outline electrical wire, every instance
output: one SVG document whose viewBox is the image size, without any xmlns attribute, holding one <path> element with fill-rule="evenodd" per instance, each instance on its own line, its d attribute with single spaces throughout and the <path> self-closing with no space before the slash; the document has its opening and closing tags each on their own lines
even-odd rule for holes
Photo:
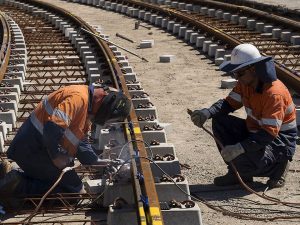
<svg viewBox="0 0 300 225">
<path fill-rule="evenodd" d="M 171 176 L 164 171 L 155 161 L 147 157 L 145 157 L 137 156 L 140 158 L 144 158 L 155 164 L 154 165 L 160 170 L 160 171 L 170 179 L 179 190 L 188 196 L 195 200 L 200 202 L 205 205 L 214 210 L 217 211 L 221 212 L 226 215 L 236 217 L 236 218 L 249 219 L 261 221 L 265 221 L 268 220 L 270 221 L 282 219 L 300 219 L 300 216 L 281 216 L 264 218 L 254 217 L 255 216 L 242 215 L 241 213 L 237 213 L 229 211 L 230 210 L 225 209 L 221 206 L 216 206 L 208 202 L 204 199 L 199 199 L 201 198 L 192 195 L 188 193 L 179 186 L 176 181 L 173 180 Z"/>
<path fill-rule="evenodd" d="M 151 153 L 151 159 L 153 159 L 154 155 L 151 147 L 148 143 L 142 140 L 131 140 L 129 141 L 123 145 L 119 154 L 117 158 L 120 159 L 120 157 L 125 147 L 131 143 L 136 142 L 141 142 L 145 144 L 146 144 L 146 145 L 149 149 L 149 150 Z"/>
</svg>

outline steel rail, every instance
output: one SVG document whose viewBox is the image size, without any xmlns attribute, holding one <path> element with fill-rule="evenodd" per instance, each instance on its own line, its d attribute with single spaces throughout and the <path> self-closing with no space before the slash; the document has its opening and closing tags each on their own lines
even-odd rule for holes
<svg viewBox="0 0 300 225">
<path fill-rule="evenodd" d="M 197 29 L 204 31 L 222 42 L 222 43 L 226 43 L 226 48 L 233 48 L 238 45 L 242 43 L 239 39 L 225 33 L 221 30 L 208 24 L 204 21 L 195 20 L 194 15 L 182 12 L 178 10 L 168 8 L 160 7 L 160 6 L 147 3 L 135 0 L 114 0 L 114 2 L 125 3 L 139 7 L 142 7 L 156 12 L 167 17 L 175 18 Z M 290 69 L 283 65 L 278 63 L 275 60 L 275 65 L 278 78 L 283 82 L 290 88 L 294 90 L 296 93 L 300 94 L 300 76 L 290 70 Z M 262 55 L 266 55 L 263 52 Z"/>
<path fill-rule="evenodd" d="M 0 37 L 1 43 L 2 44 L 0 52 L 0 62 L 1 66 L 0 71 L 0 84 L 4 76 L 4 75 L 8 67 L 11 49 L 11 33 L 9 25 L 7 20 L 2 12 L 0 12 L 0 16 L 1 24 L 0 22 L 2 37 Z"/>
</svg>

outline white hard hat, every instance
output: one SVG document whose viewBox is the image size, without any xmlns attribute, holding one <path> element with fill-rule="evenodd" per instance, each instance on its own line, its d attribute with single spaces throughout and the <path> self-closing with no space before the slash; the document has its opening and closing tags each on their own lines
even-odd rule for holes
<svg viewBox="0 0 300 225">
<path fill-rule="evenodd" d="M 241 69 L 245 67 L 246 66 L 254 64 L 259 62 L 268 60 L 273 58 L 269 57 L 261 56 L 261 55 L 258 50 L 254 45 L 250 44 L 240 44 L 234 48 L 231 54 L 231 61 L 227 61 L 222 63 L 220 66 L 220 70 L 226 72 L 233 72 Z"/>
</svg>

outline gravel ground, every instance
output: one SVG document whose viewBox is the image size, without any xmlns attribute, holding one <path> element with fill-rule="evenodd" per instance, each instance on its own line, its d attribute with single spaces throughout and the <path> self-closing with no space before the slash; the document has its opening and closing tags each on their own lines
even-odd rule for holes
<svg viewBox="0 0 300 225">
<path fill-rule="evenodd" d="M 264 1 L 258 0 L 253 0 L 256 2 L 264 3 L 273 5 L 277 5 L 285 7 L 292 9 L 300 9 L 300 1 L 298 0 L 288 0 L 284 1 L 280 0 L 262 0 Z"/>
<path fill-rule="evenodd" d="M 211 184 L 215 176 L 223 175 L 226 171 L 226 167 L 217 151 L 216 146 L 211 137 L 193 125 L 186 112 L 187 108 L 195 109 L 209 106 L 217 100 L 227 95 L 229 91 L 220 89 L 220 81 L 224 78 L 221 73 L 207 57 L 197 50 L 171 35 L 163 30 L 153 27 L 150 34 L 148 30 L 142 28 L 134 30 L 134 19 L 112 12 L 103 10 L 89 6 L 82 5 L 55 0 L 42 0 L 69 10 L 73 14 L 79 16 L 92 25 L 102 25 L 104 33 L 110 35 L 110 40 L 137 53 L 148 59 L 150 63 L 144 63 L 134 56 L 124 53 L 128 58 L 144 88 L 150 95 L 151 101 L 157 108 L 160 122 L 171 123 L 171 130 L 167 133 L 168 141 L 175 145 L 177 155 L 182 163 L 187 163 L 192 166 L 191 170 L 183 171 L 193 188 L 213 188 Z M 268 205 L 260 206 L 250 201 L 258 201 L 259 198 L 240 190 L 224 191 L 214 192 L 197 192 L 198 196 L 208 199 L 211 203 L 224 204 L 230 204 L 229 209 L 239 212 L 244 212 L 249 209 L 235 207 L 256 207 L 255 212 L 268 212 L 267 209 L 274 208 L 278 209 L 283 208 Z M 238 224 L 261 225 L 267 221 L 242 220 L 223 215 L 199 203 L 201 209 L 204 224 Z M 296 195 L 299 191 L 299 173 L 291 172 L 286 186 L 278 190 L 272 190 L 267 194 L 281 198 L 285 198 L 291 201 L 300 201 Z M 152 39 L 156 42 L 154 48 L 148 49 L 137 49 L 138 43 L 144 39 Z M 176 56 L 175 62 L 168 64 L 158 63 L 159 55 L 172 54 Z M 130 43 L 114 36 L 118 32 L 136 41 L 136 43 Z M 290 169 L 299 169 L 300 156 L 298 152 Z M 268 224 L 299 224 L 299 221 L 286 221 L 268 222 Z M 299 0 L 295 0 L 295 4 L 299 5 Z M 276 215 L 284 215 L 278 211 Z M 210 127 L 210 121 L 205 126 Z M 276 4 L 280 1 L 272 1 Z M 265 181 L 257 179 L 258 182 Z M 242 112 L 237 113 L 242 116 Z M 263 210 L 261 207 L 268 208 Z"/>
</svg>

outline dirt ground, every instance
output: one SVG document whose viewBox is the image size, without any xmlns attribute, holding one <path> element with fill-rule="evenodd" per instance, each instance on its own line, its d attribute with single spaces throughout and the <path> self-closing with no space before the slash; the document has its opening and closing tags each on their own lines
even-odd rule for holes
<svg viewBox="0 0 300 225">
<path fill-rule="evenodd" d="M 183 163 L 191 165 L 192 169 L 183 171 L 192 186 L 200 188 L 212 188 L 213 177 L 225 174 L 226 168 L 212 138 L 200 129 L 194 126 L 186 112 L 186 108 L 195 109 L 209 106 L 217 100 L 226 96 L 229 90 L 220 89 L 220 81 L 225 78 L 215 65 L 202 53 L 161 29 L 152 27 L 151 32 L 142 28 L 135 30 L 134 25 L 136 20 L 123 15 L 93 7 L 55 0 L 42 0 L 69 10 L 73 14 L 79 16 L 92 25 L 101 25 L 105 34 L 110 35 L 110 40 L 133 51 L 149 60 L 148 64 L 129 54 L 124 53 L 128 58 L 144 88 L 150 96 L 152 103 L 157 107 L 159 122 L 171 123 L 171 129 L 167 134 L 168 142 L 175 144 L 178 159 Z M 215 192 L 203 192 L 199 189 L 198 196 L 208 199 L 212 203 L 230 203 L 229 209 L 242 210 L 234 207 L 248 205 L 247 198 L 258 202 L 259 198 L 244 191 L 238 190 L 227 190 Z M 278 221 L 274 222 L 243 220 L 223 215 L 199 203 L 202 212 L 203 224 L 247 224 L 251 225 L 272 224 L 299 224 L 299 221 Z M 283 199 L 299 202 L 299 183 L 300 177 L 299 173 L 291 171 L 286 186 L 278 190 L 272 190 L 267 194 Z M 154 47 L 149 49 L 137 49 L 138 43 L 145 39 L 153 39 L 155 43 Z M 158 63 L 159 56 L 165 54 L 171 54 L 176 56 L 176 60 L 171 63 Z M 299 169 L 300 155 L 298 151 L 290 169 Z M 131 43 L 116 37 L 116 31 L 136 41 Z M 299 0 L 295 0 L 294 8 L 300 5 Z M 210 121 L 205 126 L 210 129 Z M 274 0 L 275 4 L 283 2 Z M 263 212 L 257 208 L 257 213 Z M 256 179 L 260 182 L 266 180 Z M 285 216 L 279 211 L 279 215 Z M 289 1 L 283 4 L 293 2 Z"/>
</svg>

